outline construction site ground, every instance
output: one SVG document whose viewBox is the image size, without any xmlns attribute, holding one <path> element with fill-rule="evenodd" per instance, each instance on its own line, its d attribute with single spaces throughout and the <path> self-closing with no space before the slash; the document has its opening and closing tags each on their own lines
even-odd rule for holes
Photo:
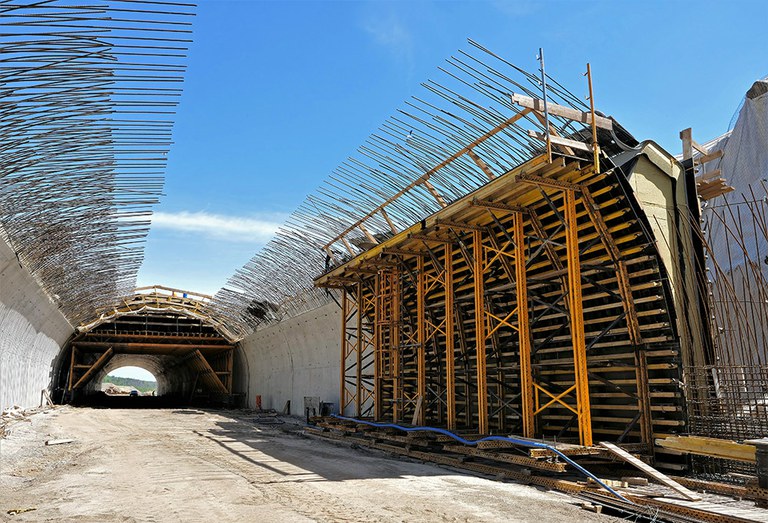
<svg viewBox="0 0 768 523">
<path fill-rule="evenodd" d="M 379 451 L 349 448 L 302 436 L 300 423 L 294 418 L 278 418 L 241 411 L 181 409 L 101 409 L 61 407 L 32 415 L 10 426 L 6 438 L 0 440 L 0 520 L 25 521 L 131 522 L 136 521 L 368 521 L 515 521 L 526 522 L 619 521 L 612 517 L 583 510 L 575 498 L 529 486 L 479 477 L 427 464 L 394 459 Z M 52 440 L 72 442 L 47 445 Z"/>
</svg>

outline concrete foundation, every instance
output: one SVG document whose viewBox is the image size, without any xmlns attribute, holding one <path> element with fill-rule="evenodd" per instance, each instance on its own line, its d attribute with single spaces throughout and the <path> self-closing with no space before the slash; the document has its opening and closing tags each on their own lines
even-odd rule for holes
<svg viewBox="0 0 768 523">
<path fill-rule="evenodd" d="M 4 241 L 0 239 L 0 410 L 15 405 L 26 407 L 39 405 L 41 390 L 49 388 L 55 361 L 63 345 L 73 332 L 73 328 L 32 276 L 21 266 L 13 251 Z"/>
<path fill-rule="evenodd" d="M 240 342 L 240 357 L 246 360 L 237 366 L 243 371 L 247 371 L 247 375 L 241 372 L 239 389 L 246 394 L 246 406 L 255 407 L 256 396 L 260 395 L 262 399 L 262 408 L 282 410 L 287 400 L 291 400 L 291 414 L 303 415 L 303 400 L 305 396 L 319 396 L 322 401 L 338 405 L 339 399 L 341 319 L 339 305 L 332 303 L 256 332 Z"/>
</svg>

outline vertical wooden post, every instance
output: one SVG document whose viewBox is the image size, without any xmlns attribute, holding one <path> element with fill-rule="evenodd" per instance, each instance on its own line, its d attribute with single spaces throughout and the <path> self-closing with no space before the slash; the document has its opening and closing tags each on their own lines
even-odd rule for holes
<svg viewBox="0 0 768 523">
<path fill-rule="evenodd" d="M 636 346 L 635 353 L 636 379 L 638 400 L 638 407 L 641 415 L 640 422 L 641 441 L 648 445 L 648 450 L 653 451 L 653 438 L 652 417 L 650 393 L 648 383 L 649 380 L 648 373 L 647 359 L 645 351 Z"/>
<path fill-rule="evenodd" d="M 76 357 L 76 353 L 77 349 L 74 345 L 71 347 L 71 351 L 70 366 L 69 375 L 68 390 L 71 392 L 73 389 L 73 382 L 75 365 Z"/>
<path fill-rule="evenodd" d="M 418 342 L 417 365 L 418 378 L 417 388 L 418 394 L 416 406 L 418 416 L 417 417 L 418 425 L 424 425 L 425 421 L 426 401 L 425 403 L 426 387 L 426 351 L 425 342 L 426 336 L 425 315 L 425 301 L 426 281 L 424 271 L 424 260 L 423 256 L 417 256 L 417 344 Z"/>
<path fill-rule="evenodd" d="M 234 360 L 234 347 L 228 351 L 227 364 L 227 388 L 229 394 L 232 394 L 232 388 L 234 380 L 233 372 L 234 364 L 233 366 Z"/>
<path fill-rule="evenodd" d="M 516 289 L 519 345 L 520 359 L 521 411 L 524 437 L 533 438 L 535 433 L 534 408 L 534 393 L 531 360 L 531 342 L 528 309 L 526 263 L 526 254 L 523 218 L 522 212 L 515 212 L 514 218 L 515 265 L 516 273 Z"/>
<path fill-rule="evenodd" d="M 575 191 L 567 188 L 564 192 L 565 206 L 566 243 L 568 280 L 568 299 L 571 331 L 574 359 L 574 372 L 578 418 L 580 445 L 592 446 L 592 436 L 590 402 L 585 339 L 578 237 L 578 229 L 576 209 L 576 198 Z"/>
<path fill-rule="evenodd" d="M 445 243 L 445 250 L 444 273 L 445 297 L 445 334 L 446 340 L 445 344 L 446 348 L 445 358 L 446 362 L 446 396 L 447 426 L 449 430 L 456 430 L 456 402 L 455 379 L 455 358 L 454 335 L 453 257 L 453 251 L 451 243 Z"/>
<path fill-rule="evenodd" d="M 477 371 L 477 398 L 478 420 L 478 433 L 483 434 L 488 434 L 488 405 L 486 371 L 486 341 L 484 291 L 484 257 L 481 231 L 475 229 L 473 236 L 474 278 L 475 310 L 475 332 Z"/>
</svg>

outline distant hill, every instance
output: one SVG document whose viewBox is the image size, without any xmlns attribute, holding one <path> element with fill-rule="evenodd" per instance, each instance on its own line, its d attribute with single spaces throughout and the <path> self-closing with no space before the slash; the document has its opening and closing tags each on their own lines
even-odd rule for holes
<svg viewBox="0 0 768 523">
<path fill-rule="evenodd" d="M 146 392 L 156 390 L 158 384 L 154 381 L 146 381 L 137 379 L 120 377 L 109 375 L 103 380 L 103 383 L 111 383 L 115 385 L 132 387 L 141 392 Z"/>
</svg>

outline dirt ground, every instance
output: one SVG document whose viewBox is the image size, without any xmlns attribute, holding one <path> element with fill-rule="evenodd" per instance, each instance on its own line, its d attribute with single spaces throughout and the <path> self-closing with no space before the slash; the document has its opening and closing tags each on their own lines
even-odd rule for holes
<svg viewBox="0 0 768 523">
<path fill-rule="evenodd" d="M 479 521 L 562 522 L 585 521 L 613 522 L 619 520 L 580 509 L 573 498 L 528 486 L 485 479 L 434 466 L 391 458 L 377 451 L 352 449 L 304 437 L 288 430 L 292 424 L 264 425 L 245 412 L 159 409 L 130 410 L 59 407 L 11 426 L 9 437 L 0 440 L 0 520 L 17 521 L 140 522 L 251 521 L 284 522 L 324 521 L 345 522 Z M 73 443 L 45 446 L 45 440 L 71 438 Z M 37 509 L 12 516 L 7 511 L 31 508 Z"/>
</svg>

